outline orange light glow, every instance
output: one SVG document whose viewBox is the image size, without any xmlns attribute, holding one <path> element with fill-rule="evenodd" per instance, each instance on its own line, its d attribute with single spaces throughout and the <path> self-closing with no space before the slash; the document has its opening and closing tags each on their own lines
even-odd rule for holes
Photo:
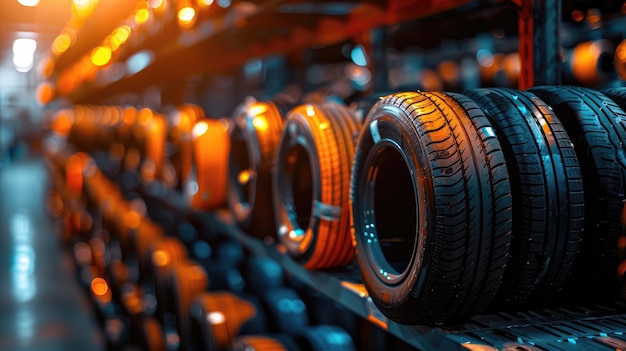
<svg viewBox="0 0 626 351">
<path fill-rule="evenodd" d="M 51 129 L 56 132 L 63 135 L 68 135 L 71 128 L 74 122 L 74 116 L 69 114 L 72 113 L 68 110 L 61 110 L 52 122 Z"/>
<path fill-rule="evenodd" d="M 162 250 L 158 250 L 153 253 L 152 257 L 152 261 L 155 266 L 159 267 L 163 267 L 169 264 L 171 260 L 169 255 L 166 251 Z"/>
<path fill-rule="evenodd" d="M 93 11 L 98 1 L 96 0 L 72 0 L 72 9 L 75 16 L 79 18 L 85 18 L 89 16 Z"/>
<path fill-rule="evenodd" d="M 71 45 L 71 39 L 69 35 L 65 33 L 61 34 L 55 38 L 52 45 L 52 49 L 54 54 L 58 55 L 66 51 Z"/>
<path fill-rule="evenodd" d="M 205 121 L 201 121 L 197 123 L 196 124 L 193 129 L 193 133 L 192 131 L 194 137 L 197 138 L 205 134 L 208 130 L 208 125 Z"/>
<path fill-rule="evenodd" d="M 241 171 L 238 175 L 238 181 L 241 185 L 245 185 L 246 184 L 253 178 L 254 178 L 254 170 L 250 169 L 248 169 Z"/>
<path fill-rule="evenodd" d="M 126 25 L 122 25 L 114 30 L 112 34 L 111 39 L 112 43 L 118 47 L 124 44 L 128 39 L 130 35 L 131 31 L 130 27 Z"/>
<path fill-rule="evenodd" d="M 571 16 L 572 20 L 576 22 L 581 22 L 584 18 L 585 15 L 584 14 L 581 10 L 574 10 L 573 12 L 572 10 Z"/>
<path fill-rule="evenodd" d="M 106 281 L 102 278 L 97 277 L 92 280 L 91 285 L 91 289 L 94 294 L 98 296 L 104 296 L 108 291 L 108 285 Z"/>
<path fill-rule="evenodd" d="M 129 126 L 132 125 L 136 122 L 137 116 L 137 111 L 134 107 L 130 106 L 130 107 L 125 108 L 123 112 L 123 123 Z"/>
<path fill-rule="evenodd" d="M 38 67 L 39 73 L 43 78 L 49 78 L 52 74 L 54 71 L 55 65 L 55 61 L 51 58 L 53 57 L 45 57 L 40 63 Z"/>
<path fill-rule="evenodd" d="M 123 216 L 123 221 L 124 225 L 128 228 L 138 228 L 140 224 L 141 220 L 140 214 L 135 211 L 128 211 L 130 212 L 126 212 Z"/>
<path fill-rule="evenodd" d="M 267 107 L 265 104 L 259 103 L 257 103 L 250 107 L 249 111 L 250 115 L 255 116 L 259 115 L 266 112 L 267 111 Z"/>
<path fill-rule="evenodd" d="M 111 49 L 103 46 L 99 46 L 92 50 L 91 55 L 91 62 L 96 66 L 100 67 L 105 65 L 109 63 L 111 59 Z"/>
<path fill-rule="evenodd" d="M 139 25 L 146 23 L 149 19 L 150 18 L 150 14 L 148 10 L 143 8 L 136 11 L 134 19 L 135 19 L 135 23 Z"/>
<path fill-rule="evenodd" d="M 37 89 L 37 99 L 40 104 L 45 105 L 49 103 L 52 99 L 54 95 L 54 90 L 53 85 L 49 82 L 44 82 L 40 83 Z"/>
<path fill-rule="evenodd" d="M 252 122 L 256 129 L 260 131 L 264 131 L 268 129 L 269 126 L 267 121 L 264 117 L 260 116 L 258 116 L 254 118 Z"/>
<path fill-rule="evenodd" d="M 614 61 L 616 69 L 621 79 L 626 80 L 626 38 L 617 46 L 614 56 Z"/>
<path fill-rule="evenodd" d="M 187 28 L 191 27 L 194 23 L 196 14 L 195 10 L 191 7 L 182 7 L 178 12 L 178 22 L 181 28 Z"/>
<path fill-rule="evenodd" d="M 625 278 L 626 278 L 626 261 L 622 261 L 618 266 L 617 272 L 618 278 L 622 279 Z"/>
<path fill-rule="evenodd" d="M 83 153 L 76 153 L 68 158 L 66 162 L 65 168 L 66 174 L 66 185 L 68 189 L 76 194 L 80 194 L 82 190 L 83 183 L 82 170 L 87 156 Z"/>
<path fill-rule="evenodd" d="M 153 117 L 153 111 L 147 108 L 142 108 L 142 109 L 138 111 L 137 121 L 143 126 L 147 126 L 150 121 L 151 121 Z"/>
<path fill-rule="evenodd" d="M 158 9 L 164 7 L 165 3 L 165 1 L 163 0 L 151 0 L 149 1 L 148 2 L 150 7 L 154 9 Z"/>
<path fill-rule="evenodd" d="M 205 7 L 211 6 L 214 2 L 214 0 L 198 0 L 198 5 Z"/>
<path fill-rule="evenodd" d="M 154 15 L 158 16 L 162 16 L 166 11 L 168 8 L 168 2 L 164 0 L 149 0 L 148 3 L 150 8 L 152 8 Z"/>
</svg>

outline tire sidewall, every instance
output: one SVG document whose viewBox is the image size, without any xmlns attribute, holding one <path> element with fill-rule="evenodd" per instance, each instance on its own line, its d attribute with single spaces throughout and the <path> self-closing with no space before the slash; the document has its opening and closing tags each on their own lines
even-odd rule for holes
<svg viewBox="0 0 626 351">
<path fill-rule="evenodd" d="M 383 100 L 372 109 L 365 123 L 358 141 L 351 183 L 351 204 L 354 221 L 353 239 L 355 244 L 357 261 L 365 284 L 372 298 L 381 309 L 389 309 L 389 315 L 397 314 L 394 308 L 420 295 L 421 282 L 425 280 L 428 268 L 424 263 L 429 262 L 431 235 L 428 224 L 432 216 L 432 184 L 430 169 L 422 165 L 429 165 L 428 157 L 423 151 L 417 129 L 406 113 L 399 108 Z M 394 145 L 401 154 L 411 175 L 414 190 L 417 222 L 415 229 L 416 240 L 410 261 L 399 279 L 391 283 L 380 273 L 379 266 L 372 260 L 372 249 L 366 244 L 366 240 L 361 234 L 368 215 L 373 220 L 373 208 L 365 208 L 367 202 L 373 203 L 373 199 L 367 200 L 368 195 L 373 197 L 373 183 L 368 179 L 370 171 L 367 167 L 372 165 L 375 160 L 377 150 Z M 372 123 L 376 123 L 380 139 L 375 142 L 372 133 Z M 388 146 L 376 146 L 385 142 Z"/>
</svg>

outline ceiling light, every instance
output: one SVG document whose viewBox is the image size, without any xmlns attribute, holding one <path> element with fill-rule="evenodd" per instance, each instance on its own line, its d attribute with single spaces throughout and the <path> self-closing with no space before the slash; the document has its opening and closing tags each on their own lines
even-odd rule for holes
<svg viewBox="0 0 626 351">
<path fill-rule="evenodd" d="M 38 5 L 40 1 L 38 0 L 17 0 L 18 3 L 24 6 L 29 7 L 34 7 Z"/>
<path fill-rule="evenodd" d="M 23 55 L 27 56 L 29 55 L 31 56 L 36 52 L 37 44 L 36 40 L 28 38 L 18 38 L 14 40 L 12 47 L 13 54 L 19 56 Z"/>
</svg>

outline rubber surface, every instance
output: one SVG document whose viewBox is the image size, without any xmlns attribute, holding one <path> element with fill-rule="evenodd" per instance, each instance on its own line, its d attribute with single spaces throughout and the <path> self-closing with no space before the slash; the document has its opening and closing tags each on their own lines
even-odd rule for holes
<svg viewBox="0 0 626 351">
<path fill-rule="evenodd" d="M 548 103 L 562 122 L 574 145 L 582 171 L 585 196 L 585 226 L 584 243 L 580 263 L 581 277 L 578 283 L 580 288 L 572 294 L 581 294 L 585 297 L 602 296 L 616 296 L 616 272 L 618 261 L 617 242 L 622 233 L 620 217 L 623 206 L 626 184 L 626 113 L 611 100 L 604 95 L 594 90 L 578 87 L 564 87 L 543 86 L 529 89 Z"/>
<path fill-rule="evenodd" d="M 197 182 L 197 191 L 191 196 L 191 203 L 194 208 L 208 210 L 214 209 L 221 206 L 225 203 L 227 187 L 228 162 L 228 158 L 230 147 L 230 140 L 228 134 L 229 123 L 224 120 L 204 119 L 197 122 L 193 131 L 193 164 L 195 171 L 195 175 Z"/>
<path fill-rule="evenodd" d="M 478 106 L 468 98 L 459 94 L 408 92 L 384 96 L 369 114 L 359 139 L 352 172 L 351 196 L 357 259 L 365 285 L 376 305 L 390 318 L 401 323 L 429 323 L 459 319 L 481 310 L 489 304 L 501 282 L 509 252 L 512 217 L 511 192 L 507 168 L 501 146 L 490 123 Z"/>
<path fill-rule="evenodd" d="M 190 319 L 189 310 L 192 303 L 196 297 L 206 290 L 209 284 L 206 273 L 202 267 L 191 262 L 187 261 L 176 264 L 171 268 L 169 278 L 169 287 L 167 295 L 167 303 L 165 307 L 169 315 L 175 317 L 176 328 L 180 341 L 181 349 L 185 349 L 190 341 Z"/>
<path fill-rule="evenodd" d="M 274 102 L 259 102 L 253 101 L 240 106 L 235 114 L 230 134 L 231 140 L 231 150 L 229 158 L 229 189 L 227 201 L 230 209 L 240 227 L 250 234 L 259 237 L 274 236 L 276 231 L 272 203 L 272 184 L 271 179 L 284 123 L 284 115 Z"/>
<path fill-rule="evenodd" d="M 239 295 L 229 292 L 211 292 L 198 295 L 190 308 L 190 312 L 193 320 L 191 330 L 191 340 L 196 349 L 203 350 L 210 350 L 225 349 L 239 334 L 256 334 L 265 332 L 267 328 L 263 311 L 259 302 L 253 295 Z"/>
<path fill-rule="evenodd" d="M 573 145 L 563 126 L 549 106 L 532 93 L 511 89 L 491 89 L 470 90 L 466 95 L 475 100 L 481 107 L 491 122 L 502 144 L 509 172 L 513 199 L 513 225 L 511 249 L 502 287 L 497 291 L 501 308 L 524 304 L 530 300 L 541 300 L 560 291 L 577 257 L 584 227 L 584 196 L 581 172 Z"/>
<path fill-rule="evenodd" d="M 291 110 L 283 131 L 274 178 L 274 209 L 279 240 L 286 245 L 288 252 L 307 268 L 314 269 L 343 266 L 353 261 L 354 255 L 350 234 L 349 192 L 350 168 L 354 153 L 354 139 L 360 128 L 355 118 L 347 108 L 336 104 L 328 103 L 323 105 L 301 105 Z"/>
</svg>

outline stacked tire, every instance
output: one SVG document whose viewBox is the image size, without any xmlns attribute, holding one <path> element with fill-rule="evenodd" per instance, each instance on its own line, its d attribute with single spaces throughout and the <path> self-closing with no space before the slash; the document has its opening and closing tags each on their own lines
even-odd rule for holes
<svg viewBox="0 0 626 351">
<path fill-rule="evenodd" d="M 358 141 L 352 172 L 351 196 L 357 259 L 365 285 L 374 301 L 386 316 L 401 323 L 429 323 L 461 318 L 485 308 L 494 296 L 500 284 L 507 260 L 511 234 L 512 206 L 509 176 L 501 146 L 493 127 L 477 104 L 465 96 L 454 94 L 416 92 L 393 94 L 382 98 L 369 113 Z"/>
<path fill-rule="evenodd" d="M 306 104 L 295 107 L 289 113 L 283 129 L 273 177 L 273 193 L 274 213 L 277 225 L 276 231 L 279 241 L 286 247 L 288 252 L 305 267 L 311 269 L 319 269 L 344 266 L 355 260 L 350 231 L 349 189 L 350 179 L 350 168 L 354 153 L 354 140 L 360 129 L 360 122 L 349 109 L 339 104 L 326 103 L 324 104 Z"/>
<path fill-rule="evenodd" d="M 492 306 L 498 310 L 536 306 L 556 298 L 579 302 L 596 298 L 615 298 L 619 262 L 624 260 L 621 214 L 624 207 L 626 115 L 617 104 L 625 102 L 622 88 L 605 92 L 617 102 L 598 92 L 578 87 L 537 87 L 527 91 L 508 89 L 478 89 L 465 94 L 413 92 L 385 95 L 369 112 L 358 139 L 351 177 L 351 203 L 357 261 L 366 287 L 375 303 L 386 316 L 400 323 L 433 323 L 459 320 Z"/>
</svg>

